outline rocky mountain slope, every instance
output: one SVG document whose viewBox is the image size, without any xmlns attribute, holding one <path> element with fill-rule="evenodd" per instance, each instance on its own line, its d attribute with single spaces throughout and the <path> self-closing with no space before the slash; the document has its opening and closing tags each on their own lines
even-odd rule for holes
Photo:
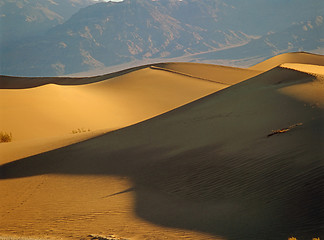
<svg viewBox="0 0 324 240">
<path fill-rule="evenodd" d="M 297 23 L 282 31 L 267 34 L 244 45 L 236 48 L 227 49 L 219 51 L 212 51 L 205 53 L 195 55 L 194 58 L 189 56 L 183 60 L 189 61 L 215 63 L 217 63 L 221 60 L 235 66 L 248 66 L 269 58 L 269 56 L 275 56 L 282 53 L 304 51 L 310 51 L 319 49 L 324 47 L 324 22 L 322 16 L 317 16 L 315 19 L 308 21 Z"/>
<path fill-rule="evenodd" d="M 40 34 L 59 24 L 62 24 L 80 9 L 89 5 L 94 4 L 94 0 L 0 0 L 0 24 L 1 36 L 0 40 L 1 45 L 7 44 L 8 42 L 21 40 L 20 39 Z"/>
</svg>

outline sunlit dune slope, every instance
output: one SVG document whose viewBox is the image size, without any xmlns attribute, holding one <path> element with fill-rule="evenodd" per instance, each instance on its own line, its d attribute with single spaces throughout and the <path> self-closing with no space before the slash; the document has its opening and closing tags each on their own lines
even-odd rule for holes
<svg viewBox="0 0 324 240">
<path fill-rule="evenodd" d="M 290 69 L 277 67 L 267 72 L 162 115 L 123 129 L 77 144 L 0 166 L 0 191 L 9 193 L 1 198 L 1 206 L 7 213 L 0 216 L 0 232 L 42 236 L 45 230 L 50 229 L 49 235 L 74 238 L 85 236 L 91 233 L 113 233 L 125 238 L 136 239 L 164 238 L 171 239 L 187 238 L 192 239 L 288 239 L 291 235 L 303 240 L 323 235 L 323 203 L 324 155 L 323 148 L 324 110 L 320 105 L 324 103 L 323 87 L 316 103 L 297 94 L 291 94 L 285 89 L 309 84 L 307 91 L 318 92 L 318 84 L 324 84 L 318 77 Z M 19 190 L 27 195 L 16 196 Z"/>
<path fill-rule="evenodd" d="M 317 81 L 315 81 L 304 83 L 297 84 L 280 89 L 287 95 L 294 97 L 297 99 L 308 102 L 308 103 L 321 108 L 324 109 L 324 93 L 323 95 L 324 89 L 324 66 L 306 64 L 302 64 L 287 63 L 285 64 L 279 65 L 283 68 L 292 69 L 298 71 L 310 74 L 317 78 Z"/>
<path fill-rule="evenodd" d="M 13 131 L 16 140 L 32 139 L 38 137 L 44 137 L 52 135 L 58 135 L 70 133 L 74 129 L 80 128 L 96 130 L 105 128 L 110 129 L 114 129 L 134 123 L 164 112 L 205 95 L 228 86 L 226 85 L 202 81 L 168 72 L 149 69 L 144 69 L 128 75 L 92 84 L 75 86 L 66 86 L 50 84 L 35 88 L 14 90 L 1 90 L 1 108 L 4 115 L 2 119 L 2 129 Z"/>
<path fill-rule="evenodd" d="M 259 72 L 237 69 L 233 69 L 234 73 L 229 75 L 227 70 L 221 67 L 209 65 L 206 69 L 202 64 L 203 69 L 199 72 L 197 68 L 194 76 L 188 74 L 147 67 L 140 67 L 108 75 L 90 78 L 29 78 L 25 79 L 21 78 L 3 77 L 0 82 L 5 89 L 0 89 L 0 98 L 1 120 L 0 130 L 13 133 L 13 143 L 0 144 L 0 149 L 2 156 L 2 162 L 20 158 L 69 144 L 109 131 L 124 127 L 152 117 L 173 109 L 207 95 L 229 86 L 234 82 L 245 80 L 249 76 L 255 75 Z M 213 74 L 207 76 L 203 71 L 212 70 Z M 85 84 L 87 80 L 94 83 Z M 199 77 L 201 74 L 204 78 Z"/>
<path fill-rule="evenodd" d="M 324 56 L 322 55 L 318 55 L 305 52 L 296 52 L 294 53 L 285 53 L 274 57 L 255 65 L 249 68 L 250 70 L 267 71 L 282 64 L 287 63 L 298 63 L 303 64 L 320 65 L 324 66 Z"/>
<path fill-rule="evenodd" d="M 281 64 L 280 67 L 285 68 L 296 70 L 302 72 L 308 73 L 317 76 L 324 75 L 324 64 L 322 65 L 313 65 L 309 64 L 291 63 L 283 63 L 285 64 Z"/>
</svg>

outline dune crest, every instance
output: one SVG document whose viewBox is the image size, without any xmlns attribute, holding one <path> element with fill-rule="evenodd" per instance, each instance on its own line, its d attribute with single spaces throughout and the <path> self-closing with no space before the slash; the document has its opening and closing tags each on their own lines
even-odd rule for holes
<svg viewBox="0 0 324 240">
<path fill-rule="evenodd" d="M 324 64 L 324 56 L 322 55 L 313 54 L 305 52 L 295 52 L 293 53 L 287 53 L 281 54 L 264 61 L 249 68 L 251 70 L 263 71 L 267 71 L 282 64 L 291 63 L 308 64 L 315 65 L 319 65 L 323 66 Z"/>
<path fill-rule="evenodd" d="M 285 64 L 281 64 L 280 67 L 291 69 L 307 73 L 311 74 L 315 76 L 321 75 L 322 77 L 324 74 L 324 64 L 322 65 L 313 65 L 309 64 L 291 63 L 283 63 Z"/>
</svg>

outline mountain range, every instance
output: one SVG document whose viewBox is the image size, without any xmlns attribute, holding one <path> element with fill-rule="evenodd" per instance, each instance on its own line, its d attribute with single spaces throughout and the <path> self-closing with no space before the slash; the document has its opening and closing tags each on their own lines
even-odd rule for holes
<svg viewBox="0 0 324 240">
<path fill-rule="evenodd" d="M 58 24 L 62 24 L 80 9 L 95 3 L 93 0 L 65 0 L 61 1 L 55 0 L 0 0 L 0 24 L 1 36 L 0 40 L 1 46 L 10 43 L 8 42 L 23 40 L 29 37 L 42 34 Z"/>
<path fill-rule="evenodd" d="M 193 0 L 126 0 L 122 2 L 105 2 L 95 3 L 89 0 L 36 1 L 0 0 L 1 18 L 4 22 L 1 26 L 1 74 L 23 76 L 51 76 L 75 73 L 127 63 L 134 61 L 172 61 L 195 61 L 210 62 L 225 59 L 237 65 L 250 65 L 281 53 L 293 51 L 309 51 L 322 49 L 324 45 L 323 27 L 324 5 L 320 0 L 272 1 L 258 0 L 244 1 L 207 0 L 203 1 Z"/>
</svg>

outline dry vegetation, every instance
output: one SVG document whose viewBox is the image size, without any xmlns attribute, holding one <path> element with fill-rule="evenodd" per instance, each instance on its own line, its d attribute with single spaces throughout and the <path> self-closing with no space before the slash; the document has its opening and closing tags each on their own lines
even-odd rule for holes
<svg viewBox="0 0 324 240">
<path fill-rule="evenodd" d="M 2 132 L 1 130 L 0 135 L 0 143 L 11 142 L 12 140 L 12 133 Z"/>
<path fill-rule="evenodd" d="M 304 124 L 302 123 L 297 123 L 295 124 L 294 124 L 288 127 L 280 129 L 274 130 L 272 130 L 272 133 L 268 134 L 267 137 L 268 137 L 272 136 L 276 134 L 285 133 L 298 126 L 300 126 Z"/>
<path fill-rule="evenodd" d="M 128 240 L 124 238 L 119 238 L 113 235 L 104 236 L 100 235 L 89 234 L 91 235 L 87 236 L 92 240 Z"/>
<path fill-rule="evenodd" d="M 88 129 L 87 130 L 83 128 L 79 128 L 75 130 L 72 130 L 72 134 L 82 133 L 86 132 L 90 132 L 92 130 Z"/>
</svg>

